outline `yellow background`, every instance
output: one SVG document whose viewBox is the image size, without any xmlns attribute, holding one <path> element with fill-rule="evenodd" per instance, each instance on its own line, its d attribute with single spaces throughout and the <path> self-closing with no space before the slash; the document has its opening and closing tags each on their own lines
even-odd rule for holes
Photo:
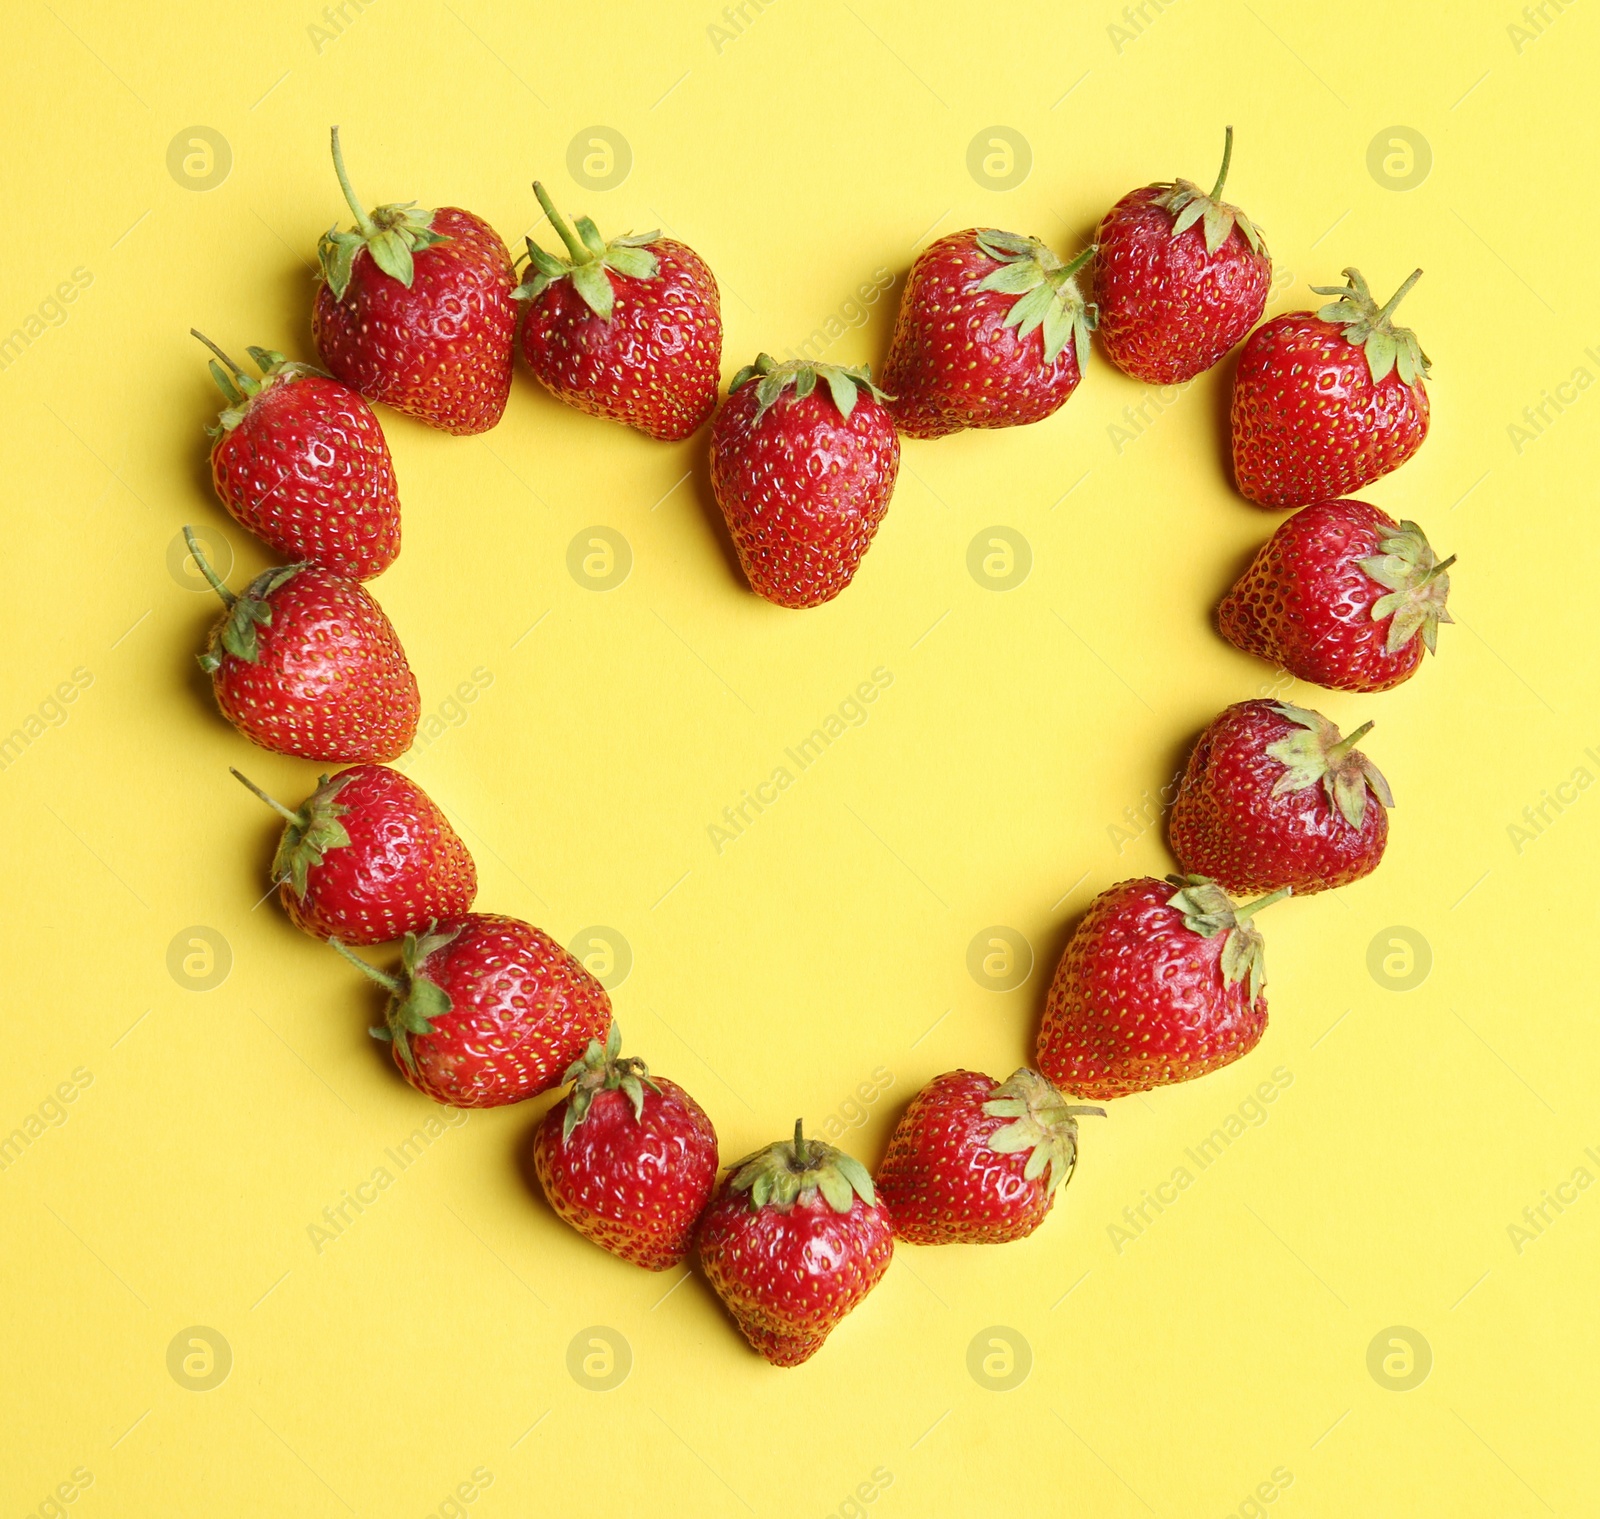
<svg viewBox="0 0 1600 1519">
<path fill-rule="evenodd" d="M 9 564 L 0 733 L 45 714 L 0 779 L 7 843 L 8 1010 L 0 1134 L 88 1075 L 0 1175 L 3 1511 L 23 1515 L 68 1483 L 73 1515 L 428 1515 L 465 1483 L 473 1517 L 551 1512 L 792 1515 L 861 1512 L 1335 1516 L 1592 1514 L 1599 1198 L 1585 1190 L 1519 1251 L 1507 1228 L 1580 1167 L 1596 1176 L 1592 871 L 1600 798 L 1583 789 L 1520 851 L 1507 827 L 1596 757 L 1594 446 L 1600 401 L 1583 390 L 1520 450 L 1507 428 L 1580 367 L 1600 375 L 1592 264 L 1596 13 L 1570 7 L 1519 40 L 1515 7 L 1223 0 L 985 7 L 889 0 L 777 0 L 717 40 L 712 2 L 527 8 L 460 0 L 238 6 L 26 0 L 10 9 L 3 61 L 9 220 L 0 332 L 40 320 L 0 375 Z M 1006 1249 L 901 1249 L 882 1286 L 805 1369 L 780 1374 L 749 1353 L 701 1281 L 639 1274 L 557 1225 L 518 1163 L 545 1100 L 449 1129 L 320 1255 L 307 1230 L 431 1113 L 366 1036 L 373 990 L 259 899 L 275 827 L 226 767 L 296 800 L 319 768 L 254 751 L 218 718 L 193 661 L 216 607 L 167 569 L 184 521 L 232 541 L 234 584 L 268 560 L 211 498 L 202 429 L 218 403 L 187 327 L 308 357 L 313 244 L 342 211 L 325 146 L 337 120 L 362 197 L 472 207 L 515 242 L 534 223 L 533 176 L 609 233 L 663 226 L 706 256 L 724 290 L 725 368 L 799 345 L 884 267 L 896 283 L 825 356 L 881 364 L 905 268 L 926 239 L 976 223 L 1040 234 L 1067 253 L 1126 189 L 1180 173 L 1210 184 L 1227 121 L 1238 131 L 1230 193 L 1264 226 L 1279 272 L 1270 310 L 1294 309 L 1353 262 L 1386 294 L 1418 263 L 1428 272 L 1405 306 L 1435 364 L 1433 434 L 1415 461 L 1364 494 L 1461 557 L 1439 656 L 1400 691 L 1364 699 L 1285 686 L 1210 631 L 1211 606 L 1276 521 L 1233 494 L 1223 457 L 1228 365 L 1155 403 L 1100 358 L 1065 410 L 1035 428 L 907 445 L 892 511 L 853 588 L 825 610 L 786 614 L 754 600 L 731 568 L 697 442 L 668 447 L 561 409 L 520 372 L 501 427 L 460 441 L 384 413 L 405 500 L 405 553 L 377 584 L 443 730 L 411 770 L 454 815 L 479 860 L 482 908 L 521 914 L 563 939 L 608 924 L 634 958 L 613 999 L 631 1047 L 705 1103 L 729 1160 L 807 1116 L 875 1165 L 902 1104 L 932 1074 L 964 1064 L 1002 1075 L 1028 1057 L 1045 986 L 1076 914 L 1115 879 L 1171 869 L 1159 826 L 1116 840 L 1223 704 L 1268 691 L 1377 727 L 1366 745 L 1398 795 L 1389 856 L 1375 879 L 1267 914 L 1272 1025 L 1247 1062 L 1087 1124 L 1080 1173 L 1038 1235 Z M 706 828 L 879 666 L 893 683 L 811 771 L 719 855 Z M 1281 1067 L 1274 1103 L 1130 1243 L 1109 1231 Z M 1026 936 L 1036 963 L 1021 988 L 985 991 L 967 971 L 968 943 L 993 924 Z M 573 182 L 567 145 L 596 123 L 627 139 L 632 173 L 605 192 Z M 968 573 L 968 544 L 997 524 L 1028 541 L 1031 573 L 1003 594 Z M 968 143 L 1000 124 L 1031 145 L 1026 181 L 999 192 L 968 173 Z M 595 1325 L 627 1341 L 632 1373 L 606 1393 L 568 1374 L 568 1344 Z M 228 1379 L 201 1393 L 168 1374 L 168 1344 L 193 1325 L 232 1348 Z M 598 525 L 627 540 L 631 573 L 604 593 L 568 573 L 568 543 Z M 198 123 L 227 140 L 228 177 L 202 193 L 168 172 L 168 145 Z M 1403 192 L 1368 171 L 1368 144 L 1398 124 L 1427 140 L 1432 172 Z M 1401 1393 L 1368 1372 L 1368 1345 L 1394 1325 L 1432 1348 L 1428 1379 Z M 1001 1393 L 968 1373 L 968 1345 L 997 1325 L 1031 1349 L 1028 1379 Z M 1431 946 L 1431 974 L 1402 994 L 1368 971 L 1403 928 Z M 232 971 L 210 992 L 180 983 L 192 928 L 226 940 Z M 93 277 L 70 304 L 40 308 L 77 269 Z M 93 677 L 70 704 L 44 706 L 77 669 Z"/>
</svg>

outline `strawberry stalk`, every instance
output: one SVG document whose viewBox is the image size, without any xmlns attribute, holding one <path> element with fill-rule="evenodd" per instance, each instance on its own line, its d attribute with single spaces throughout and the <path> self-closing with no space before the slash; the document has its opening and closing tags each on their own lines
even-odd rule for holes
<svg viewBox="0 0 1600 1519">
<path fill-rule="evenodd" d="M 1378 323 L 1387 321 L 1402 300 L 1422 276 L 1423 270 L 1419 267 L 1409 276 L 1379 311 L 1377 318 Z"/>
<path fill-rule="evenodd" d="M 363 237 L 372 237 L 376 231 L 375 224 L 354 191 L 343 157 L 338 125 L 331 127 L 331 150 L 334 168 L 342 193 Z"/>
<path fill-rule="evenodd" d="M 1293 888 L 1286 885 L 1249 904 L 1234 909 L 1233 916 L 1236 924 L 1242 924 L 1249 920 L 1256 912 L 1292 894 Z M 1353 738 L 1366 730 L 1362 728 Z"/>
<path fill-rule="evenodd" d="M 535 181 L 532 186 L 536 197 L 555 231 L 561 239 L 575 263 L 587 262 L 593 255 L 574 234 L 555 207 L 551 198 L 541 182 Z"/>
<path fill-rule="evenodd" d="M 230 767 L 230 773 L 252 793 L 290 823 L 302 824 L 304 820 L 302 813 L 291 810 L 262 789 L 235 768 Z"/>
<path fill-rule="evenodd" d="M 1358 740 L 1365 736 L 1375 725 L 1375 720 L 1369 720 L 1330 748 L 1327 752 L 1328 766 L 1330 770 L 1336 768 L 1339 761 L 1345 758 L 1355 746 Z"/>
<path fill-rule="evenodd" d="M 416 1059 L 410 1043 L 412 1037 L 436 1032 L 432 1020 L 452 1011 L 453 1003 L 443 988 L 417 971 L 416 966 L 430 955 L 450 944 L 462 932 L 459 925 L 440 933 L 436 921 L 423 934 L 407 933 L 402 942 L 402 975 L 394 976 L 382 971 L 355 954 L 336 937 L 328 939 L 333 948 L 370 979 L 390 993 L 384 1024 L 369 1028 L 369 1035 L 378 1040 L 392 1043 L 402 1063 L 412 1071 L 416 1071 Z"/>
<path fill-rule="evenodd" d="M 235 606 L 239 598 L 223 583 L 209 563 L 200 547 L 191 526 L 185 525 L 182 530 L 186 545 L 197 566 L 208 583 L 221 599 L 225 607 L 231 611 Z"/>
<path fill-rule="evenodd" d="M 397 997 L 402 993 L 403 985 L 400 979 L 381 970 L 355 954 L 336 937 L 327 941 L 339 954 L 377 984 Z M 372 1033 L 377 1037 L 386 1039 L 390 1037 L 388 1028 L 380 1031 L 373 1029 Z"/>
<path fill-rule="evenodd" d="M 1233 129 L 1230 125 L 1225 128 L 1225 146 L 1223 160 L 1213 188 L 1208 198 L 1213 201 L 1219 201 L 1226 181 L 1230 165 L 1233 146 Z"/>
</svg>

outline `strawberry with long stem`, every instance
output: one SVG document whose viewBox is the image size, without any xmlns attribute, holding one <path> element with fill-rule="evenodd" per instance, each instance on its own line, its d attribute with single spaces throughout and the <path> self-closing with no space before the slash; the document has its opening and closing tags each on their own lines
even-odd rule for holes
<svg viewBox="0 0 1600 1519">
<path fill-rule="evenodd" d="M 405 936 L 399 972 L 390 975 L 356 956 L 336 938 L 329 942 L 347 959 L 390 994 L 383 1023 L 370 1029 L 373 1037 L 390 1044 L 396 1066 L 412 1087 L 453 1107 L 492 1107 L 522 1100 L 556 1087 L 593 1038 L 603 1039 L 611 1021 L 610 999 L 601 985 L 575 957 L 540 930 L 520 920 L 496 914 L 469 913 Z"/>
<path fill-rule="evenodd" d="M 330 132 L 334 169 L 356 226 L 324 234 L 317 247 L 322 276 L 313 311 L 313 333 L 327 369 L 372 401 L 381 401 L 443 431 L 463 435 L 485 432 L 501 419 L 511 383 L 517 310 L 511 295 L 517 283 L 510 255 L 497 233 L 482 218 L 454 206 L 422 211 L 414 202 L 381 205 L 369 213 L 355 194 L 344 164 L 337 126 Z"/>
<path fill-rule="evenodd" d="M 1098 334 L 1111 360 L 1123 372 L 1146 383 L 1163 386 L 1185 382 L 1216 364 L 1260 319 L 1271 285 L 1272 263 L 1260 230 L 1242 210 L 1221 200 L 1232 158 L 1233 128 L 1227 127 L 1222 165 L 1209 195 L 1188 180 L 1148 185 L 1125 196 L 1105 215 L 1096 238 L 1095 290 L 1099 314 Z"/>
<path fill-rule="evenodd" d="M 298 809 L 290 809 L 234 768 L 232 775 L 286 821 L 271 870 L 284 908 L 292 923 L 316 937 L 362 946 L 388 942 L 422 930 L 433 920 L 457 917 L 470 911 L 477 889 L 476 867 L 468 850 L 441 810 L 418 784 L 398 771 L 379 765 L 360 765 L 327 777 Z"/>
<path fill-rule="evenodd" d="M 581 412 L 624 423 L 654 438 L 675 442 L 693 435 L 711 413 L 716 401 L 722 338 L 719 291 L 709 268 L 693 249 L 656 231 L 604 240 L 590 217 L 578 217 L 575 231 L 563 220 L 542 183 L 533 183 L 535 194 L 567 252 L 565 261 L 526 238 L 529 262 L 525 280 L 514 294 L 524 310 L 520 327 L 521 352 L 530 371 L 557 397 Z"/>
<path fill-rule="evenodd" d="M 189 526 L 183 535 L 196 564 L 226 608 L 198 662 L 211 677 L 219 709 L 241 733 L 266 749 L 307 759 L 343 762 L 385 762 L 399 757 L 414 739 L 420 711 L 420 694 L 394 629 L 379 605 L 360 584 L 311 563 L 264 570 L 241 594 L 230 590 L 210 565 Z"/>
<path fill-rule="evenodd" d="M 1232 451 L 1237 486 L 1248 499 L 1266 507 L 1291 508 L 1340 497 L 1399 467 L 1419 449 L 1429 428 L 1428 361 L 1413 330 L 1393 323 L 1394 310 L 1422 275 L 1418 268 L 1381 307 L 1375 300 L 1359 270 L 1346 268 L 1347 286 L 1311 287 L 1316 293 L 1339 297 L 1319 310 L 1287 313 L 1265 323 L 1250 336 L 1240 356 L 1231 403 Z"/>
<path fill-rule="evenodd" d="M 357 581 L 372 578 L 391 565 L 400 551 L 400 502 L 389 448 L 374 412 L 357 391 L 310 365 L 287 360 L 281 353 L 253 346 L 246 349 L 262 376 L 251 376 L 209 337 L 191 328 L 191 333 L 215 355 L 208 367 L 226 403 L 212 432 L 211 467 L 215 492 L 236 521 L 290 559 L 314 562 Z"/>
</svg>

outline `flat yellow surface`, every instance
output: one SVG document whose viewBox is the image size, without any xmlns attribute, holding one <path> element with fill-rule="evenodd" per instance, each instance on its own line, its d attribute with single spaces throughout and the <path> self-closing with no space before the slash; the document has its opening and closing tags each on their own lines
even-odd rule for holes
<svg viewBox="0 0 1600 1519">
<path fill-rule="evenodd" d="M 1273 0 L 988 7 L 878 0 L 518 7 L 463 0 L 234 5 L 28 2 L 11 8 L 0 68 L 8 167 L 0 381 L 8 561 L 1 717 L 9 968 L 0 1155 L 0 1492 L 7 1515 L 482 1515 L 673 1514 L 1483 1515 L 1594 1514 L 1595 1252 L 1600 1239 L 1592 867 L 1600 824 L 1594 481 L 1600 329 L 1593 284 L 1596 13 L 1583 7 L 1299 5 Z M 1010 1248 L 901 1249 L 882 1286 L 805 1369 L 778 1373 L 750 1354 L 698 1277 L 643 1275 L 565 1231 L 526 1182 L 519 1157 L 546 1101 L 441 1123 L 364 1034 L 379 1004 L 353 972 L 259 901 L 275 828 L 226 767 L 298 799 L 319 768 L 254 751 L 217 716 L 192 659 L 215 612 L 173 548 L 181 523 L 201 524 L 241 580 L 268 560 L 211 498 L 202 428 L 217 404 L 189 328 L 307 356 L 314 239 L 342 212 L 325 148 L 337 120 L 363 197 L 472 207 L 515 242 L 534 223 L 533 176 L 609 233 L 663 227 L 705 255 L 724 290 L 725 375 L 762 349 L 881 364 L 905 269 L 926 239 L 976 223 L 1039 234 L 1068 252 L 1126 189 L 1178 173 L 1210 183 L 1227 121 L 1239 134 L 1230 191 L 1264 227 L 1278 265 L 1272 312 L 1357 264 L 1383 292 L 1426 269 L 1406 308 L 1435 364 L 1433 433 L 1416 460 L 1366 493 L 1461 558 L 1440 653 L 1408 687 L 1366 700 L 1287 686 L 1213 634 L 1209 609 L 1278 520 L 1235 496 L 1223 460 L 1228 367 L 1158 395 L 1097 362 L 1065 410 L 1035 428 L 907 445 L 893 509 L 853 588 L 825 610 L 780 613 L 742 587 L 706 488 L 704 439 L 668 447 L 563 410 L 520 373 L 503 426 L 454 440 L 385 413 L 405 504 L 405 553 L 374 588 L 402 633 L 431 717 L 410 770 L 454 815 L 481 867 L 480 906 L 532 919 L 605 970 L 630 1047 L 700 1097 L 731 1159 L 806 1118 L 874 1165 L 903 1104 L 927 1077 L 962 1064 L 1003 1075 L 1028 1057 L 1045 986 L 1077 913 L 1119 877 L 1168 871 L 1158 797 L 1196 732 L 1227 702 L 1270 691 L 1377 728 L 1366 745 L 1398 795 L 1388 860 L 1372 880 L 1267 915 L 1273 1021 L 1257 1053 L 1212 1078 L 1121 1103 L 1085 1131 L 1081 1173 L 1038 1235 Z M 805 771 L 785 756 L 833 713 L 838 736 Z"/>
</svg>

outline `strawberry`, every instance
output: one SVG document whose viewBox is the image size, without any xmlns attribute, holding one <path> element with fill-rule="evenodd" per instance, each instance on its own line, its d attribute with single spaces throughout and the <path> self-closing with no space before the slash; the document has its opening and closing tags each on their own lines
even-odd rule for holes
<svg viewBox="0 0 1600 1519">
<path fill-rule="evenodd" d="M 719 292 L 711 270 L 692 249 L 655 231 L 604 241 L 588 216 L 576 219 L 577 237 L 557 212 L 543 186 L 536 182 L 533 190 L 570 256 L 564 262 L 526 238 L 529 263 L 526 279 L 514 294 L 525 307 L 520 329 L 521 352 L 530 371 L 559 399 L 587 414 L 624 423 L 654 438 L 675 442 L 693 435 L 713 412 L 719 380 L 722 332 Z"/>
<path fill-rule="evenodd" d="M 1428 433 L 1429 405 L 1425 385 L 1430 366 L 1412 330 L 1391 325 L 1392 312 L 1422 274 L 1417 269 L 1381 309 L 1376 304 L 1358 270 L 1346 268 L 1347 287 L 1312 287 L 1316 293 L 1341 297 L 1319 310 L 1283 314 L 1260 326 L 1244 345 L 1235 379 L 1231 407 L 1232 457 L 1239 490 L 1250 500 L 1267 507 L 1296 507 L 1341 496 L 1394 470 L 1414 454 Z"/>
<path fill-rule="evenodd" d="M 291 559 L 311 562 L 354 580 L 371 579 L 393 563 L 400 550 L 400 504 L 389 450 L 376 416 L 358 392 L 308 365 L 289 361 L 281 354 L 255 347 L 246 349 L 263 374 L 256 381 L 203 334 L 192 333 L 218 356 L 208 366 L 227 404 L 213 430 L 212 477 L 219 498 L 238 523 Z"/>
<path fill-rule="evenodd" d="M 1031 1234 L 1049 1213 L 1058 1190 L 1071 1178 L 1077 1159 L 1077 1115 L 1105 1113 L 1101 1108 L 1070 1105 L 1047 1079 L 1024 1067 L 1002 1084 L 983 1074 L 960 1070 L 937 1076 L 915 1095 L 896 1127 L 875 1181 L 898 1238 L 916 1244 L 1008 1242 Z"/>
<path fill-rule="evenodd" d="M 894 423 L 867 370 L 800 361 L 777 363 L 765 353 L 738 372 L 711 429 L 711 487 L 726 519 L 743 569 L 756 593 L 782 607 L 805 608 L 831 600 L 850 583 L 887 510 L 899 466 L 899 445 Z"/>
<path fill-rule="evenodd" d="M 497 424 L 506 406 L 512 375 L 517 307 L 511 296 L 517 282 L 510 255 L 497 233 L 481 217 L 454 207 L 420 211 L 414 202 L 363 210 L 346 175 L 336 126 L 332 132 L 332 157 L 341 188 L 357 225 L 350 231 L 329 230 L 318 243 L 321 274 L 313 311 L 313 335 L 328 370 L 372 401 L 381 401 L 442 431 L 464 436 L 484 432 Z"/>
<path fill-rule="evenodd" d="M 390 976 L 355 956 L 336 938 L 330 941 L 344 956 L 390 993 L 384 1024 L 370 1030 L 374 1038 L 390 1043 L 396 1066 L 412 1086 L 437 1101 L 457 1108 L 494 1107 L 522 1100 L 557 1086 L 591 1040 L 606 1035 L 612 1013 L 607 993 L 578 960 L 540 930 L 515 918 L 492 914 L 469 913 L 404 937 L 400 973 Z"/>
<path fill-rule="evenodd" d="M 385 943 L 422 930 L 434 919 L 458 917 L 470 911 L 477 889 L 476 867 L 466 847 L 440 809 L 417 784 L 399 772 L 380 765 L 360 765 L 321 779 L 319 786 L 297 811 L 283 806 L 235 769 L 232 775 L 287 820 L 271 870 L 284 908 L 294 925 L 316 937 L 361 946 Z"/>
<path fill-rule="evenodd" d="M 1452 621 L 1446 607 L 1455 555 L 1439 561 L 1421 528 L 1411 520 L 1398 522 L 1360 500 L 1329 500 L 1304 508 L 1280 525 L 1218 607 L 1218 626 L 1224 637 L 1243 651 L 1276 662 L 1297 678 L 1328 688 L 1366 692 L 1387 690 L 1410 678 L 1421 664 L 1424 652 L 1435 653 L 1438 625 Z"/>
<path fill-rule="evenodd" d="M 860 1162 L 823 1142 L 805 1139 L 798 1121 L 793 1141 L 780 1141 L 729 1167 L 700 1223 L 697 1245 L 703 1270 L 747 1340 L 765 1359 L 777 1366 L 798 1366 L 819 1350 L 827 1336 L 879 1281 L 889 1265 L 893 1246 L 889 1214 L 875 1197 L 871 1178 Z"/>
<path fill-rule="evenodd" d="M 239 596 L 229 591 L 206 561 L 190 528 L 183 533 L 198 567 L 227 607 L 198 663 L 212 676 L 215 697 L 224 716 L 251 741 L 278 753 L 329 762 L 385 762 L 402 755 L 415 737 L 420 711 L 419 690 L 395 631 L 376 600 L 359 584 L 313 564 L 298 564 L 266 570 Z"/>
<path fill-rule="evenodd" d="M 1052 982 L 1037 1045 L 1037 1068 L 1063 1090 L 1095 1099 L 1116 1097 L 1194 1078 L 1230 1064 L 1254 1048 L 1267 1027 L 1263 940 L 1250 918 L 1263 907 L 1290 893 L 1287 887 L 1244 907 L 1236 907 L 1221 887 L 1200 876 L 1170 877 L 1166 883 L 1149 877 L 1123 881 L 1097 896 L 1074 931 Z"/>
<path fill-rule="evenodd" d="M 915 438 L 934 438 L 966 428 L 997 428 L 1036 422 L 1054 413 L 1076 389 L 1086 364 L 1096 308 L 1082 298 L 1074 278 L 1096 250 L 1087 249 L 1064 266 L 1039 240 L 991 229 L 972 229 L 940 238 L 917 257 L 906 280 L 883 381 L 891 396 L 888 405 L 901 431 Z"/>
<path fill-rule="evenodd" d="M 691 1248 L 695 1224 L 712 1194 L 718 1171 L 717 1139 L 710 1117 L 684 1089 L 664 1078 L 652 1078 L 643 1060 L 620 1056 L 620 1030 L 614 1020 L 604 1044 L 595 1038 L 563 1077 L 574 1089 L 547 1112 L 534 1134 L 532 1150 L 535 1171 L 554 1212 L 582 1235 L 622 1259 L 651 1271 L 665 1270 L 682 1262 Z"/>
<path fill-rule="evenodd" d="M 1211 878 L 1232 895 L 1262 893 L 1289 887 L 1299 896 L 1346 885 L 1372 872 L 1382 859 L 1388 832 L 1387 810 L 1394 805 L 1387 782 L 1374 764 L 1354 746 L 1374 726 L 1370 721 L 1346 738 L 1322 715 L 1293 706 L 1252 699 L 1226 708 L 1206 729 L 1193 750 L 1173 804 L 1169 824 L 1172 849 L 1184 869 Z"/>
<path fill-rule="evenodd" d="M 1188 180 L 1148 185 L 1123 197 L 1106 215 L 1098 231 L 1095 276 L 1099 336 L 1111 361 L 1123 372 L 1152 386 L 1183 383 L 1208 369 L 1245 336 L 1262 316 L 1272 278 L 1272 263 L 1259 228 L 1238 207 L 1220 201 L 1231 158 L 1234 131 L 1227 127 L 1222 167 L 1209 196 Z"/>
</svg>

